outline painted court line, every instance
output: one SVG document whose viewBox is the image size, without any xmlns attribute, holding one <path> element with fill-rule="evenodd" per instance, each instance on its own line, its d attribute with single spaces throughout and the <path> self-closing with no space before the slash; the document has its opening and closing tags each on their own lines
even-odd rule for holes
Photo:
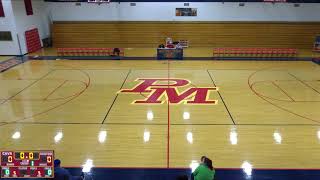
<svg viewBox="0 0 320 180">
<path fill-rule="evenodd" d="M 167 126 L 167 168 L 171 167 L 170 166 L 170 106 L 169 97 L 167 100 L 167 111 L 168 117 L 167 121 L 168 119 Z M 167 88 L 169 89 L 169 85 L 170 73 L 170 62 L 171 61 L 167 60 L 168 67 L 167 72 L 168 70 L 168 79 L 167 86 L 168 84 Z"/>
<path fill-rule="evenodd" d="M 208 123 L 190 124 L 192 123 L 187 124 L 179 123 L 170 123 L 170 126 L 191 126 L 189 125 L 196 126 L 310 126 L 319 127 L 320 125 L 318 124 L 238 124 L 234 125 L 233 123 L 231 124 L 222 124 Z M 81 122 L 67 122 L 61 123 L 47 122 L 0 122 L 0 126 L 2 123 L 5 124 L 33 124 L 37 125 L 38 124 L 57 125 L 69 125 L 67 124 L 84 125 L 90 124 L 97 125 L 101 125 L 101 123 Z M 150 126 L 167 126 L 167 123 L 151 123 L 153 124 L 147 123 L 105 123 L 103 124 L 108 125 L 129 126 L 127 125 L 135 126 L 139 125 Z"/>
<path fill-rule="evenodd" d="M 119 94 L 117 93 L 112 103 L 105 116 L 102 122 L 101 123 L 101 124 L 105 124 L 104 123 L 111 110 L 113 106 L 116 101 Z M 129 70 L 121 86 L 119 90 L 121 90 L 123 87 L 128 77 L 131 72 L 131 70 Z"/>
<path fill-rule="evenodd" d="M 303 81 L 294 75 L 290 73 L 287 73 L 290 75 L 300 82 L 306 86 L 310 88 L 319 94 L 320 94 L 320 92 L 314 88 Z"/>
<path fill-rule="evenodd" d="M 191 168 L 189 167 L 172 167 L 168 168 L 164 167 L 132 167 L 108 166 L 95 166 L 92 168 L 96 169 L 94 168 L 113 169 L 184 169 L 188 170 Z M 320 169 L 320 168 L 252 168 L 252 170 L 286 170 L 301 171 L 308 170 L 315 171 L 319 171 Z M 239 167 L 232 167 L 228 168 L 218 167 L 214 167 L 215 170 L 243 170 L 243 168 Z M 83 166 L 62 166 L 65 168 L 83 168 Z"/>
<path fill-rule="evenodd" d="M 1 126 L 1 123 L 10 124 L 17 124 L 32 125 L 43 125 L 41 124 L 46 125 L 85 125 L 92 124 L 101 125 L 101 123 L 95 123 L 81 122 L 83 123 L 77 122 L 66 122 L 62 123 L 46 122 L 0 122 L 0 124 Z"/>
<path fill-rule="evenodd" d="M 60 88 L 69 80 L 66 80 L 63 82 L 51 92 L 43 99 L 46 100 L 47 100 L 49 96 L 50 96 Z"/>
<path fill-rule="evenodd" d="M 24 120 L 38 116 L 44 114 L 48 113 L 50 111 L 63 106 L 64 105 L 70 102 L 78 97 L 84 92 L 85 92 L 88 87 L 89 87 L 91 83 L 91 79 L 88 73 L 84 71 L 80 70 L 77 70 L 85 74 L 86 77 L 87 75 L 88 81 L 86 84 L 86 88 L 84 89 L 76 95 L 74 96 L 70 99 L 62 103 L 45 110 L 44 111 L 33 114 L 30 116 L 23 117 L 22 119 L 15 120 L 10 123 L 19 122 L 20 122 Z M 39 79 L 40 80 L 42 79 L 52 72 L 56 70 L 51 70 L 51 71 Z M 0 126 L 3 126 L 9 124 L 7 123 L 5 124 L 1 124 Z"/>
<path fill-rule="evenodd" d="M 251 84 L 252 90 L 254 90 L 256 94 L 262 97 L 273 100 L 277 101 L 288 102 L 292 103 L 295 102 L 308 102 L 312 103 L 310 102 L 316 103 L 320 102 L 320 101 L 305 101 L 297 100 L 293 101 L 288 99 L 288 100 L 274 98 L 269 96 L 267 96 L 256 90 L 255 90 L 254 86 L 255 87 L 258 85 L 256 84 L 264 83 L 269 82 L 267 83 L 272 83 L 272 81 L 268 81 L 270 80 L 266 81 L 257 81 Z M 298 80 L 282 80 L 280 81 L 291 82 L 295 82 Z M 277 82 L 281 82 L 276 80 L 275 80 Z M 285 91 L 282 92 L 285 93 Z M 309 81 L 312 82 L 314 81 Z"/>
<path fill-rule="evenodd" d="M 292 114 L 305 119 L 318 123 L 320 123 L 320 121 L 307 117 L 303 115 L 301 115 L 295 112 L 285 108 L 286 107 L 283 107 L 272 102 L 266 98 L 262 96 L 256 91 L 254 90 L 253 85 L 254 83 L 251 82 L 252 77 L 256 75 L 259 72 L 267 70 L 267 68 L 259 70 L 258 70 L 249 75 L 248 80 L 247 78 L 247 83 L 252 92 L 253 92 L 259 97 L 263 100 L 276 107 L 284 111 Z"/>
<path fill-rule="evenodd" d="M 236 125 L 235 121 L 234 121 L 233 117 L 230 112 L 221 94 L 219 91 L 217 91 L 219 96 L 220 96 L 221 99 L 230 117 L 234 125 Z M 217 87 L 208 69 L 207 72 L 214 86 Z"/>
<path fill-rule="evenodd" d="M 50 71 L 39 79 L 36 80 L 21 90 L 12 96 L 2 102 L 1 102 L 0 106 L 1 105 L 12 99 L 21 93 L 25 90 L 32 86 L 49 75 L 52 71 L 53 73 L 53 70 Z"/>
<path fill-rule="evenodd" d="M 275 86 L 281 91 L 289 98 L 293 101 L 295 101 L 289 94 L 278 85 L 273 81 L 272 80 L 272 84 Z"/>
</svg>

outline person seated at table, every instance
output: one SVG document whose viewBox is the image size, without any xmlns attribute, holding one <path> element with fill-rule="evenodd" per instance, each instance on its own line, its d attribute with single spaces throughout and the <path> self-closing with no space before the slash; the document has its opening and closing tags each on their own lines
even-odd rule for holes
<svg viewBox="0 0 320 180">
<path fill-rule="evenodd" d="M 182 49 L 183 48 L 179 42 L 175 45 L 175 48 L 180 49 Z"/>
<path fill-rule="evenodd" d="M 165 47 L 170 48 L 175 48 L 174 44 L 167 44 L 167 46 Z"/>
<path fill-rule="evenodd" d="M 164 44 L 161 44 L 157 47 L 160 48 L 165 48 Z"/>
</svg>

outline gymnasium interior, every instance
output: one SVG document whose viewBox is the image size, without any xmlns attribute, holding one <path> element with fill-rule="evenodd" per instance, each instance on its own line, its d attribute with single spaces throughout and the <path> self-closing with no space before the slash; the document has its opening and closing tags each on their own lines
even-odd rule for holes
<svg viewBox="0 0 320 180">
<path fill-rule="evenodd" d="M 145 0 L 0 0 L 0 179 L 61 179 L 59 173 L 64 172 L 68 179 L 97 180 L 234 180 L 320 180 L 320 0 L 314 0 Z M 210 173 L 210 178 L 200 178 L 200 166 Z"/>
</svg>

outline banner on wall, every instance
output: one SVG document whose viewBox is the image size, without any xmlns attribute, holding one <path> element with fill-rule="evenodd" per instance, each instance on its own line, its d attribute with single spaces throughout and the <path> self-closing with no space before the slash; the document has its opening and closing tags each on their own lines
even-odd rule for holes
<svg viewBox="0 0 320 180">
<path fill-rule="evenodd" d="M 176 8 L 176 16 L 197 16 L 197 8 Z"/>
<path fill-rule="evenodd" d="M 314 51 L 316 51 L 320 52 L 320 35 L 315 37 L 317 38 L 316 39 L 314 45 Z"/>
</svg>

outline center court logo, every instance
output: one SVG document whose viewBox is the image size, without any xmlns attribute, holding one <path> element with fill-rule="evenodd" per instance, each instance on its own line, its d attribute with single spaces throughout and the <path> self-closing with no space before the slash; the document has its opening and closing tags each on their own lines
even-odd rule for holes
<svg viewBox="0 0 320 180">
<path fill-rule="evenodd" d="M 134 81 L 140 82 L 136 86 L 131 89 L 123 89 L 118 92 L 119 93 L 139 94 L 143 95 L 147 94 L 144 99 L 138 100 L 134 100 L 131 104 L 161 104 L 167 101 L 171 104 L 181 104 L 179 103 L 190 104 L 213 105 L 217 104 L 217 100 L 210 100 L 210 92 L 219 90 L 217 87 L 194 87 L 189 80 L 184 79 L 172 78 L 168 79 L 160 78 L 139 78 Z"/>
</svg>

